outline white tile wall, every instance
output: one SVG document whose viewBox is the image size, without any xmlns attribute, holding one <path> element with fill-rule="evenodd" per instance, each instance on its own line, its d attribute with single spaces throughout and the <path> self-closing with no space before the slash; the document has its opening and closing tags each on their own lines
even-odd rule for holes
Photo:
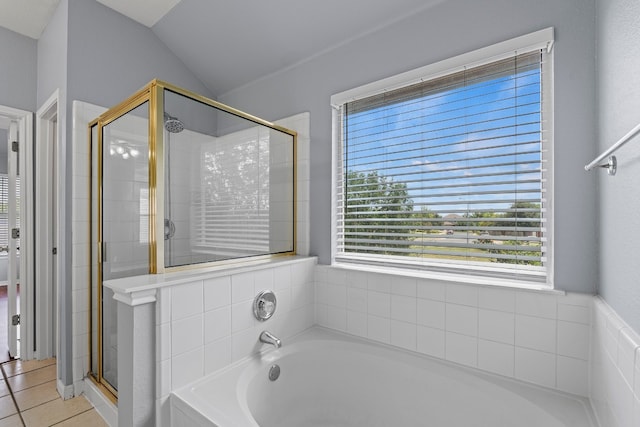
<svg viewBox="0 0 640 427">
<path fill-rule="evenodd" d="M 314 311 L 313 296 L 315 258 L 297 258 L 270 266 L 262 266 L 243 273 L 211 273 L 218 277 L 162 288 L 157 292 L 156 311 L 156 400 L 157 407 L 162 408 L 171 391 L 264 348 L 257 338 L 263 330 L 268 330 L 284 341 L 294 335 L 312 326 L 314 322 Z M 255 320 L 252 309 L 252 302 L 257 292 L 263 289 L 274 289 L 278 300 L 278 307 L 273 317 L 263 323 Z M 331 318 L 337 329 L 346 330 L 347 310 L 331 306 Z M 168 425 L 168 418 L 162 417 L 160 425 Z"/>
<path fill-rule="evenodd" d="M 275 123 L 297 132 L 298 136 L 297 141 L 297 170 L 296 189 L 297 203 L 296 242 L 297 254 L 303 256 L 309 255 L 310 221 L 309 203 L 310 197 L 310 114 L 306 112 L 278 120 Z"/>
<path fill-rule="evenodd" d="M 72 257 L 72 301 L 73 371 L 74 393 L 78 396 L 84 389 L 83 379 L 89 368 L 88 336 L 89 338 L 88 323 L 89 309 L 88 305 L 89 275 L 89 261 L 87 256 L 90 240 L 88 231 L 89 227 L 89 196 L 88 192 L 89 172 L 88 164 L 89 154 L 89 142 L 87 138 L 88 123 L 104 112 L 105 108 L 74 100 L 73 104 L 72 155 L 72 232 L 73 236 Z"/>
<path fill-rule="evenodd" d="M 370 272 L 330 266 L 316 266 L 316 322 L 320 325 L 483 370 L 583 396 L 588 396 L 588 369 L 591 296 L 465 285 L 454 283 Z"/>
<path fill-rule="evenodd" d="M 593 319 L 591 331 L 590 398 L 594 410 L 601 426 L 614 427 L 635 427 L 640 426 L 640 336 L 627 325 L 618 316 L 600 297 L 595 297 L 593 307 Z M 571 367 L 567 367 L 567 376 L 571 373 Z"/>
</svg>

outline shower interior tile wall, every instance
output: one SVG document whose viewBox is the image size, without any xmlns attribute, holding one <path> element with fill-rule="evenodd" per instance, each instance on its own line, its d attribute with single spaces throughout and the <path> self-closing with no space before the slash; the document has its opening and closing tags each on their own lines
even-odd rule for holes
<svg viewBox="0 0 640 427">
<path fill-rule="evenodd" d="M 583 396 L 588 396 L 588 363 L 589 357 L 591 296 L 579 294 L 564 295 L 503 288 L 471 286 L 416 278 L 404 277 L 325 266 L 318 266 L 316 270 L 316 323 L 326 327 L 505 376 Z"/>
<path fill-rule="evenodd" d="M 296 163 L 296 254 L 302 256 L 309 256 L 310 220 L 309 205 L 310 197 L 310 115 L 307 111 L 299 114 L 275 121 L 275 123 L 289 129 L 297 131 Z"/>
</svg>

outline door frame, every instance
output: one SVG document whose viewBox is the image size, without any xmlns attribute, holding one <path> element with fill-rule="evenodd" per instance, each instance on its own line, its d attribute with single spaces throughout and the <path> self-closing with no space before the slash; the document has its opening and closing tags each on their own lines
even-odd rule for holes
<svg viewBox="0 0 640 427">
<path fill-rule="evenodd" d="M 64 235 L 60 226 L 62 218 L 61 211 L 61 197 L 65 185 L 61 180 L 60 157 L 62 142 L 61 131 L 62 127 L 60 109 L 60 93 L 57 89 L 42 105 L 36 113 L 35 176 L 35 192 L 38 196 L 37 200 L 38 208 L 35 213 L 35 255 L 38 262 L 35 266 L 35 276 L 37 280 L 35 286 L 35 308 L 37 315 L 35 319 L 35 350 L 32 356 L 38 359 L 50 358 L 58 354 L 59 341 L 58 326 L 59 302 L 59 287 L 61 283 L 61 274 L 64 270 L 64 251 L 60 239 Z M 54 204 L 51 177 L 53 171 L 57 171 L 53 184 L 59 190 Z M 53 218 L 53 206 L 57 209 L 55 224 Z M 57 256 L 52 255 L 53 248 L 57 248 Z M 53 278 L 54 270 L 56 274 L 55 282 Z M 54 141 L 57 146 L 54 151 Z"/>
<path fill-rule="evenodd" d="M 19 157 L 19 164 L 21 180 L 21 222 L 20 235 L 21 239 L 20 258 L 20 354 L 21 358 L 27 360 L 33 358 L 34 333 L 33 329 L 34 277 L 34 248 L 33 229 L 34 207 L 33 168 L 33 148 L 34 134 L 33 129 L 34 121 L 32 112 L 0 105 L 0 115 L 8 117 L 19 122 L 19 135 L 24 135 L 24 143 L 20 147 L 22 151 Z"/>
</svg>

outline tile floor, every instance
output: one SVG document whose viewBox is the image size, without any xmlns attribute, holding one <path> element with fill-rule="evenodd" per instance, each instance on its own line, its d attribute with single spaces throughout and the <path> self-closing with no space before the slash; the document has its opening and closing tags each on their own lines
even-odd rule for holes
<svg viewBox="0 0 640 427">
<path fill-rule="evenodd" d="M 86 426 L 98 427 L 107 425 L 83 395 L 63 402 L 56 390 L 56 359 L 50 359 L 39 361 L 24 361 L 18 360 L 6 362 L 0 365 L 2 376 L 0 380 L 0 427 L 40 427 L 57 426 L 61 427 Z"/>
</svg>

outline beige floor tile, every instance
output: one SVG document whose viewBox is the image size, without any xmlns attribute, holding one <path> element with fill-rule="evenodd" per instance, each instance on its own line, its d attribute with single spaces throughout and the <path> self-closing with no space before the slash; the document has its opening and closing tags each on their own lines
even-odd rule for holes
<svg viewBox="0 0 640 427">
<path fill-rule="evenodd" d="M 24 411 L 31 408 L 55 399 L 61 398 L 57 391 L 56 385 L 56 381 L 53 380 L 18 392 L 14 392 L 14 397 L 20 411 Z"/>
<path fill-rule="evenodd" d="M 45 383 L 56 379 L 56 365 L 50 365 L 45 367 L 44 367 L 11 377 L 7 379 L 11 390 L 15 393 L 24 389 Z"/>
<path fill-rule="evenodd" d="M 0 418 L 4 418 L 17 413 L 17 410 L 12 398 L 9 394 L 8 396 L 0 397 Z"/>
<path fill-rule="evenodd" d="M 9 395 L 10 393 L 10 391 L 7 385 L 7 384 L 4 380 L 0 380 L 0 397 L 3 396 Z"/>
<path fill-rule="evenodd" d="M 108 425 L 95 409 L 91 409 L 55 425 L 55 427 L 83 427 L 87 426 L 96 427 L 108 427 Z"/>
<path fill-rule="evenodd" d="M 0 419 L 0 427 L 24 427 L 24 425 L 19 415 L 17 414 L 16 414 L 9 417 L 4 418 Z"/>
<path fill-rule="evenodd" d="M 68 419 L 76 415 L 89 410 L 93 406 L 82 396 L 64 401 L 61 399 L 54 400 L 22 412 L 22 416 L 27 427 L 47 427 Z"/>
<path fill-rule="evenodd" d="M 2 367 L 7 377 L 9 377 L 28 372 L 48 366 L 55 365 L 57 359 L 53 358 L 42 360 L 30 360 L 28 361 L 16 360 L 3 364 Z"/>
</svg>

